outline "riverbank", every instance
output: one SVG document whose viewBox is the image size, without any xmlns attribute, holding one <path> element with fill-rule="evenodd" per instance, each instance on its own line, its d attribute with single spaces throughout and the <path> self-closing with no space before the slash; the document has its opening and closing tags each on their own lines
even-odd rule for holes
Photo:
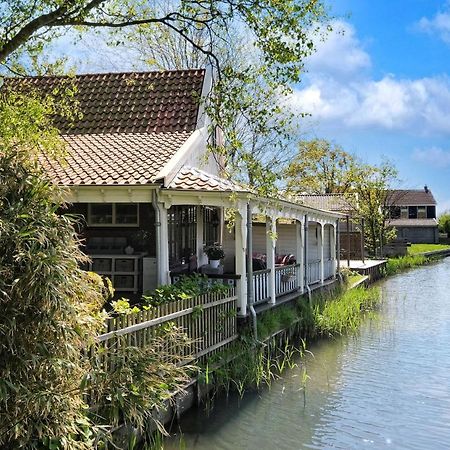
<svg viewBox="0 0 450 450">
<path fill-rule="evenodd" d="M 315 356 L 307 355 L 292 368 L 287 368 L 281 377 L 274 380 L 270 389 L 248 392 L 242 399 L 238 394 L 217 397 L 213 410 L 194 409 L 181 421 L 178 435 L 165 445 L 166 450 L 179 449 L 180 437 L 184 448 L 197 450 L 246 448 L 264 450 L 278 449 L 367 448 L 385 449 L 392 448 L 411 448 L 421 450 L 450 448 L 450 431 L 448 427 L 447 412 L 450 408 L 450 394 L 447 388 L 450 384 L 450 353 L 448 349 L 450 316 L 448 301 L 450 260 L 444 260 L 430 266 L 425 266 L 382 280 L 377 284 L 383 293 L 383 302 L 375 317 L 364 321 L 356 334 L 349 334 L 331 339 L 321 339 L 310 343 L 309 349 Z M 308 379 L 302 384 L 305 367 Z M 431 294 L 424 299 L 424 290 Z"/>
</svg>

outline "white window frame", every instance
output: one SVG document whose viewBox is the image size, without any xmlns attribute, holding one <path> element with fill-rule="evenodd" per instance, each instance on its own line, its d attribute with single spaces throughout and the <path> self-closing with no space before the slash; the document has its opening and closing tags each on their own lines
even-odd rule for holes
<svg viewBox="0 0 450 450">
<path fill-rule="evenodd" d="M 89 226 L 94 227 L 101 227 L 105 228 L 112 227 L 121 228 L 139 227 L 140 217 L 140 209 L 138 203 L 119 203 L 122 204 L 126 204 L 135 205 L 137 209 L 137 223 L 129 223 L 125 224 L 121 223 L 116 223 L 116 207 L 117 203 L 109 203 L 109 202 L 105 204 L 112 204 L 112 223 L 96 223 L 92 221 L 92 205 L 98 204 L 100 203 L 88 203 L 88 215 L 87 222 Z"/>
</svg>

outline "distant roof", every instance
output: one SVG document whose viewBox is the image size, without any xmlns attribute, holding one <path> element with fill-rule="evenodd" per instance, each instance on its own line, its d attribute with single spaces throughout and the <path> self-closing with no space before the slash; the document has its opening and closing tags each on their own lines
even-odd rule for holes
<svg viewBox="0 0 450 450">
<path fill-rule="evenodd" d="M 436 205 L 436 201 L 431 191 L 427 188 L 428 189 L 416 190 L 409 189 L 407 190 L 393 190 L 391 194 L 392 196 L 390 201 L 393 205 L 400 206 L 432 206 Z"/>
<path fill-rule="evenodd" d="M 233 191 L 244 190 L 242 187 L 231 181 L 205 172 L 196 168 L 188 167 L 182 167 L 167 188 L 188 190 L 191 189 L 196 190 L 219 191 Z"/>
<path fill-rule="evenodd" d="M 350 205 L 348 201 L 343 194 L 303 194 L 301 195 L 297 195 L 296 198 L 300 203 L 313 208 L 325 210 L 338 212 L 347 213 L 353 210 L 352 206 Z"/>
<path fill-rule="evenodd" d="M 119 185 L 152 183 L 159 172 L 196 129 L 200 98 L 204 81 L 205 69 L 191 70 L 94 74 L 79 75 L 72 77 L 47 77 L 7 78 L 4 86 L 17 90 L 36 89 L 46 95 L 54 92 L 59 87 L 75 85 L 77 109 L 83 115 L 72 124 L 62 117 L 54 117 L 54 124 L 60 129 L 62 138 L 67 145 L 68 155 L 64 164 L 42 157 L 41 162 L 53 180 L 61 185 Z"/>
<path fill-rule="evenodd" d="M 193 131 L 196 126 L 199 104 L 205 73 L 203 69 L 188 70 L 89 74 L 72 76 L 61 76 L 14 78 L 6 78 L 4 85 L 16 89 L 34 88 L 46 95 L 54 93 L 57 88 L 75 86 L 74 103 L 78 102 L 78 110 L 83 116 L 72 123 L 61 117 L 55 117 L 54 124 L 60 129 L 62 134 L 134 133 L 159 132 Z"/>
<path fill-rule="evenodd" d="M 438 225 L 437 220 L 432 218 L 430 219 L 393 219 L 389 221 L 389 225 L 393 226 L 394 227 L 437 227 Z"/>
</svg>

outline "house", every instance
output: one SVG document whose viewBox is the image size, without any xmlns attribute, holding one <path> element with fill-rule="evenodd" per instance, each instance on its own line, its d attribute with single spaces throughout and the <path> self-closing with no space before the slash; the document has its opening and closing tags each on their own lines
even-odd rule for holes
<svg viewBox="0 0 450 450">
<path fill-rule="evenodd" d="M 389 205 L 390 203 L 389 225 L 393 227 L 397 230 L 397 240 L 406 240 L 411 243 L 439 243 L 438 223 L 436 217 L 436 201 L 432 193 L 428 187 L 425 185 L 423 190 L 393 190 L 390 195 Z"/>
<path fill-rule="evenodd" d="M 281 199 L 262 198 L 222 177 L 218 160 L 208 148 L 218 136 L 211 136 L 209 121 L 202 101 L 211 89 L 211 75 L 208 70 L 197 70 L 95 74 L 78 75 L 71 79 L 64 77 L 36 77 L 6 80 L 5 84 L 17 89 L 34 89 L 48 94 L 63 83 L 72 83 L 77 88 L 75 97 L 81 116 L 72 123 L 58 116 L 54 120 L 68 149 L 65 163 L 42 157 L 41 162 L 52 179 L 67 189 L 70 212 L 81 216 L 80 234 L 84 241 L 84 250 L 92 259 L 86 268 L 110 277 L 117 292 L 122 295 L 139 294 L 171 281 L 181 274 L 199 271 L 236 284 L 239 316 L 246 316 L 248 304 L 256 303 L 274 305 L 282 296 L 296 295 L 335 278 L 337 268 L 336 255 L 336 222 L 341 217 L 338 213 L 321 210 Z M 217 269 L 210 266 L 203 247 L 216 242 L 222 243 L 226 255 L 223 265 Z M 265 269 L 254 270 L 253 254 L 263 255 Z M 234 220 L 226 224 L 226 210 L 234 212 Z"/>
<path fill-rule="evenodd" d="M 343 216 L 339 221 L 339 244 L 341 259 L 357 260 L 364 259 L 364 237 L 361 232 L 360 220 L 354 208 L 344 194 L 338 193 L 329 193 L 327 194 L 303 194 L 296 197 L 299 202 L 314 208 L 341 213 Z"/>
</svg>

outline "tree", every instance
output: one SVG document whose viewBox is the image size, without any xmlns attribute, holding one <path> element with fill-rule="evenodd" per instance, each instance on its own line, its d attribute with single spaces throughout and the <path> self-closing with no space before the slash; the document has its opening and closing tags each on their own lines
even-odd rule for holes
<svg viewBox="0 0 450 450">
<path fill-rule="evenodd" d="M 345 151 L 341 147 L 323 139 L 315 139 L 300 142 L 297 154 L 286 170 L 288 192 L 294 194 L 309 193 L 316 194 L 339 193 L 346 193 L 352 186 L 355 180 L 355 168 L 357 164 L 354 156 Z"/>
<path fill-rule="evenodd" d="M 439 227 L 439 231 L 443 233 L 447 233 L 447 237 L 449 237 L 450 239 L 450 212 L 444 212 L 444 213 L 440 215 L 438 223 Z"/>
<path fill-rule="evenodd" d="M 347 190 L 345 195 L 348 202 L 352 206 L 359 218 L 364 219 L 365 225 L 365 239 L 366 247 L 372 256 L 376 256 L 377 251 L 396 237 L 396 230 L 389 225 L 389 220 L 391 208 L 398 199 L 392 189 L 393 184 L 398 180 L 398 173 L 395 167 L 389 162 L 385 162 L 378 166 L 372 166 L 364 164 L 353 164 L 351 169 L 353 179 L 351 188 Z"/>
<path fill-rule="evenodd" d="M 104 302 L 102 282 L 78 268 L 79 264 L 86 257 L 81 253 L 71 218 L 57 213 L 63 201 L 63 191 L 49 181 L 38 163 L 38 155 L 45 149 L 48 155 L 57 155 L 63 150 L 56 131 L 50 124 L 49 114 L 57 112 L 53 101 L 43 102 L 41 97 L 30 93 L 26 96 L 3 91 L 0 96 L 0 345 L 0 448 L 39 448 L 48 438 L 63 439 L 66 444 L 61 447 L 91 448 L 75 438 L 82 433 L 87 422 L 84 410 L 85 403 L 80 383 L 90 366 L 86 351 L 103 325 L 100 310 Z"/>
<path fill-rule="evenodd" d="M 224 138 L 219 142 L 213 140 L 210 149 L 223 165 L 224 174 L 259 188 L 264 195 L 275 194 L 275 182 L 283 165 L 291 156 L 289 151 L 294 134 L 293 115 L 283 105 L 283 97 L 290 93 L 290 84 L 300 80 L 305 58 L 312 53 L 316 36 L 324 33 L 327 14 L 321 0 L 221 0 L 215 1 L 181 0 L 165 0 L 150 2 L 143 0 L 118 1 L 76 0 L 62 2 L 46 2 L 42 1 L 13 2 L 3 15 L 4 28 L 0 32 L 0 62 L 18 74 L 23 72 L 25 63 L 34 71 L 42 71 L 42 59 L 38 58 L 46 44 L 74 27 L 82 32 L 89 29 L 110 31 L 108 39 L 111 43 L 138 42 L 151 51 L 144 61 L 157 68 L 185 68 L 210 63 L 215 69 L 214 89 L 204 104 L 212 121 L 210 128 L 211 137 L 219 126 Z M 245 38 L 244 46 L 240 36 Z"/>
</svg>

